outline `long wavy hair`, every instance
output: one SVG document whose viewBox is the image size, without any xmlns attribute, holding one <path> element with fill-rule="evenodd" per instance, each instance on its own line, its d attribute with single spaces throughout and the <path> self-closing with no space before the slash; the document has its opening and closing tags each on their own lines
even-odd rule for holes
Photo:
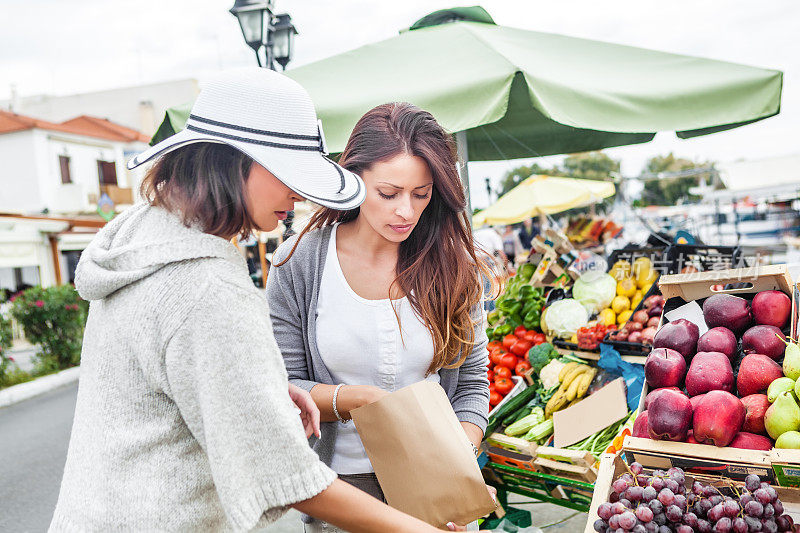
<svg viewBox="0 0 800 533">
<path fill-rule="evenodd" d="M 456 148 L 453 139 L 428 112 L 408 103 L 390 103 L 374 107 L 358 121 L 339 160 L 340 165 L 353 173 L 360 174 L 378 162 L 383 162 L 403 153 L 419 157 L 427 162 L 433 177 L 432 198 L 409 237 L 400 244 L 395 278 L 391 288 L 398 287 L 408 300 L 431 334 L 434 346 L 434 357 L 428 370 L 429 374 L 444 368 L 456 368 L 462 364 L 476 342 L 475 331 L 482 314 L 478 313 L 483 295 L 482 275 L 493 278 L 484 261 L 477 258 L 466 206 L 465 191 L 458 174 Z M 354 220 L 359 216 L 360 208 L 342 212 L 322 207 L 313 216 L 298 238 L 288 257 L 279 266 L 288 261 L 304 234 L 314 229 Z"/>
</svg>

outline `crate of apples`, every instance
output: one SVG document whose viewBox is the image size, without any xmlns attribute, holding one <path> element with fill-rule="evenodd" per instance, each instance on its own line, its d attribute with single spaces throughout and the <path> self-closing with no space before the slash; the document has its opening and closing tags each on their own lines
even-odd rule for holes
<svg viewBox="0 0 800 533">
<path fill-rule="evenodd" d="M 515 386 L 511 376 L 522 376 L 530 370 L 531 366 L 526 357 L 529 350 L 534 346 L 546 342 L 546 338 L 543 333 L 532 330 L 527 330 L 519 325 L 511 334 L 507 335 L 500 341 L 493 341 L 488 344 L 487 348 L 489 352 L 489 362 L 487 373 L 490 385 L 490 405 L 493 407 L 499 404 L 503 399 Z"/>
</svg>

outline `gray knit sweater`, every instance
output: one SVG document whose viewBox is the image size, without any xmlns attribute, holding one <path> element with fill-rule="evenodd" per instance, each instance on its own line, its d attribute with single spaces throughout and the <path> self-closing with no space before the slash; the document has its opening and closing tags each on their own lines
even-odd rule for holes
<svg viewBox="0 0 800 533">
<path fill-rule="evenodd" d="M 272 268 L 268 277 L 267 292 L 275 335 L 287 368 L 290 382 L 310 391 L 316 384 L 335 384 L 318 350 L 316 335 L 316 313 L 320 282 L 324 268 L 331 231 L 331 226 L 305 234 L 290 260 L 282 266 Z M 460 421 L 473 423 L 485 431 L 488 422 L 489 400 L 488 380 L 486 370 L 488 364 L 487 341 L 482 311 L 479 306 L 475 310 L 476 324 L 475 333 L 477 342 L 463 364 L 456 369 L 443 369 L 439 371 L 440 381 Z M 330 465 L 333 454 L 338 422 L 321 424 L 321 438 L 312 444 L 321 460 Z M 272 262 L 278 263 L 285 259 L 298 237 L 295 236 L 283 243 L 276 252 Z"/>
<path fill-rule="evenodd" d="M 299 417 L 287 391 L 287 374 L 272 332 L 267 302 L 250 281 L 244 260 L 230 242 L 183 226 L 175 216 L 159 208 L 141 205 L 129 209 L 104 228 L 82 255 L 75 282 L 81 296 L 91 301 L 83 346 L 81 375 L 75 417 L 61 489 L 50 531 L 201 531 L 246 530 L 265 525 L 283 515 L 288 505 L 315 496 L 332 483 L 336 476 L 309 447 Z"/>
</svg>

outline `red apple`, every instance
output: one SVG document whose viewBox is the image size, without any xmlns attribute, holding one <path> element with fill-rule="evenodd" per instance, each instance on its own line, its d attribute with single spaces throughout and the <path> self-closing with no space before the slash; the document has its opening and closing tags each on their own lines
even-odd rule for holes
<svg viewBox="0 0 800 533">
<path fill-rule="evenodd" d="M 733 388 L 734 376 L 730 361 L 725 354 L 717 352 L 698 352 L 692 360 L 689 370 L 686 375 L 686 391 L 690 397 L 705 393 L 714 390 L 721 390 L 730 392 Z"/>
<path fill-rule="evenodd" d="M 664 391 L 669 390 L 673 390 L 683 394 L 683 393 L 679 388 L 675 387 L 670 387 L 666 388 L 655 389 L 650 391 L 645 398 L 644 410 L 646 411 L 649 407 L 652 401 L 660 395 Z"/>
<path fill-rule="evenodd" d="M 705 396 L 705 394 L 700 394 L 690 398 L 690 400 L 693 410 L 696 409 L 700 402 Z"/>
<path fill-rule="evenodd" d="M 781 291 L 776 290 L 760 291 L 753 299 L 751 305 L 753 318 L 756 324 L 771 325 L 781 329 L 785 327 L 789 319 L 791 312 L 791 301 L 789 297 Z"/>
<path fill-rule="evenodd" d="M 741 334 L 751 323 L 751 310 L 748 302 L 743 298 L 727 294 L 715 294 L 706 299 L 702 308 L 705 321 L 709 328 L 713 328 L 722 326 L 732 330 L 736 334 Z"/>
<path fill-rule="evenodd" d="M 772 449 L 773 445 L 772 441 L 768 438 L 762 435 L 755 434 L 742 431 L 737 434 L 728 446 L 733 448 L 759 450 L 768 451 Z"/>
<path fill-rule="evenodd" d="M 757 325 L 748 329 L 742 336 L 742 348 L 745 354 L 756 353 L 766 355 L 774 360 L 778 361 L 784 354 L 786 347 L 785 341 L 786 337 L 778 327 L 767 325 Z"/>
<path fill-rule="evenodd" d="M 678 352 L 688 360 L 696 353 L 697 341 L 699 337 L 699 329 L 697 325 L 685 319 L 680 319 L 664 324 L 657 332 L 653 341 L 654 348 L 667 348 L 672 349 Z"/>
<path fill-rule="evenodd" d="M 741 429 L 745 419 L 745 408 L 741 400 L 729 392 L 720 390 L 712 390 L 707 393 L 693 414 L 693 436 L 699 443 L 711 444 L 721 447 L 727 446 Z"/>
<path fill-rule="evenodd" d="M 688 434 L 687 438 L 685 442 L 687 443 L 696 444 L 701 444 L 694 438 L 693 433 L 693 432 L 691 429 L 688 433 Z"/>
<path fill-rule="evenodd" d="M 764 392 L 773 381 L 783 376 L 783 372 L 781 366 L 768 356 L 754 353 L 745 356 L 740 363 L 737 379 L 737 387 L 739 395 L 743 397 L 758 393 Z"/>
<path fill-rule="evenodd" d="M 745 407 L 746 411 L 745 420 L 742 429 L 745 432 L 766 435 L 764 419 L 765 413 L 771 404 L 765 394 L 751 394 L 740 399 Z"/>
<path fill-rule="evenodd" d="M 690 400 L 683 394 L 672 390 L 666 390 L 651 402 L 650 408 L 647 412 L 648 416 L 648 429 L 651 439 L 660 440 L 684 441 L 692 424 L 692 409 Z"/>
<path fill-rule="evenodd" d="M 644 367 L 646 380 L 650 387 L 654 389 L 669 387 L 676 387 L 681 385 L 684 379 L 686 372 L 686 363 L 684 358 L 680 353 L 675 350 L 667 348 L 656 348 L 650 353 L 646 359 Z"/>
<path fill-rule="evenodd" d="M 632 437 L 651 439 L 648 430 L 648 412 L 644 411 L 638 415 L 634 423 L 632 433 Z"/>
<path fill-rule="evenodd" d="M 724 353 L 729 359 L 733 360 L 737 350 L 737 340 L 732 331 L 724 327 L 716 327 L 709 330 L 700 337 L 697 344 L 697 352 L 717 352 Z"/>
</svg>

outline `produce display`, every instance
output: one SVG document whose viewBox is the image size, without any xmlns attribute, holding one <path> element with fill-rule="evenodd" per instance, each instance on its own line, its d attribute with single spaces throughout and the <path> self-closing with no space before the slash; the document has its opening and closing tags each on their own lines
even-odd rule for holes
<svg viewBox="0 0 800 533">
<path fill-rule="evenodd" d="M 601 504 L 597 510 L 598 517 L 592 526 L 599 533 L 613 532 L 654 533 L 745 533 L 760 532 L 771 533 L 792 531 L 793 519 L 788 514 L 784 514 L 784 507 L 775 489 L 754 474 L 746 476 L 744 487 L 731 483 L 727 486 L 720 487 L 695 480 L 689 487 L 685 472 L 676 466 L 666 471 L 656 470 L 647 475 L 641 464 L 634 462 L 629 467 L 629 472 L 622 474 L 612 483 L 612 491 L 607 502 Z"/>
<path fill-rule="evenodd" d="M 616 323 L 620 330 L 609 335 L 610 340 L 646 345 L 650 345 L 657 329 L 664 300 L 659 294 L 654 294 L 645 299 L 641 309 L 636 310 L 658 279 L 659 275 L 649 257 L 640 257 L 631 262 L 622 259 L 614 263 L 608 273 L 616 282 L 616 294 L 608 307 L 601 310 L 598 316 L 599 321 L 608 326 Z"/>
<path fill-rule="evenodd" d="M 767 451 L 774 447 L 800 448 L 800 407 L 797 400 L 797 379 L 800 375 L 800 347 L 784 335 L 790 330 L 791 300 L 783 291 L 768 290 L 756 293 L 751 300 L 729 294 L 715 294 L 702 301 L 703 318 L 709 329 L 702 336 L 697 324 L 685 319 L 678 319 L 664 324 L 654 336 L 652 349 L 645 362 L 645 377 L 649 390 L 644 403 L 644 410 L 634 423 L 633 436 L 661 440 L 680 441 Z"/>
<path fill-rule="evenodd" d="M 592 217 L 580 216 L 571 219 L 565 232 L 570 240 L 577 245 L 594 245 L 605 242 L 616 237 L 624 229 L 611 220 L 598 217 Z"/>
<path fill-rule="evenodd" d="M 543 287 L 532 287 L 529 282 L 536 268 L 532 263 L 524 263 L 509 281 L 503 293 L 495 302 L 496 309 L 487 314 L 488 327 L 486 332 L 489 340 L 499 340 L 512 333 L 521 326 L 526 330 L 533 330 L 540 331 L 540 321 L 542 309 L 545 303 Z"/>
</svg>

